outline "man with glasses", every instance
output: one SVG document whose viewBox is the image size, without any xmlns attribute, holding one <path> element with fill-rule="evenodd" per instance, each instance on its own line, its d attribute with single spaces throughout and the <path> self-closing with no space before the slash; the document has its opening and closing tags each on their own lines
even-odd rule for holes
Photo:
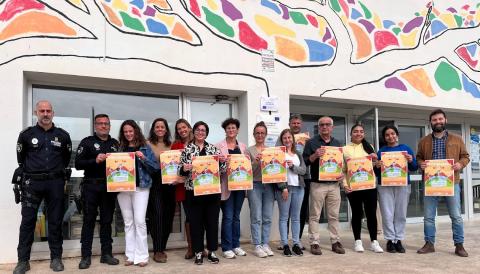
<svg viewBox="0 0 480 274">
<path fill-rule="evenodd" d="M 345 250 L 340 242 L 339 229 L 339 214 L 341 199 L 339 181 L 343 179 L 343 176 L 336 181 L 319 181 L 319 160 L 325 153 L 325 146 L 331 146 L 340 147 L 341 143 L 332 136 L 334 126 L 332 117 L 325 116 L 318 119 L 318 128 L 319 134 L 307 141 L 303 154 L 306 165 L 310 166 L 311 178 L 310 188 L 309 219 L 309 234 L 311 253 L 315 255 L 321 255 L 322 253 L 319 243 L 319 221 L 324 204 L 326 206 L 328 225 L 332 247 L 332 251 L 338 254 L 344 254 Z"/>
<path fill-rule="evenodd" d="M 48 210 L 47 216 L 48 224 L 48 242 L 50 250 L 50 268 L 56 272 L 65 270 L 62 260 L 63 247 L 62 224 L 64 212 L 64 186 L 70 175 L 69 163 L 71 156 L 71 140 L 69 134 L 64 130 L 55 126 L 53 122 L 54 112 L 51 103 L 45 100 L 36 102 L 35 113 L 37 120 L 37 124 L 22 131 L 19 136 L 17 146 L 18 175 L 21 179 L 21 198 L 22 206 L 21 213 L 22 217 L 17 250 L 18 254 L 18 262 L 13 272 L 15 274 L 22 274 L 31 269 L 29 264 L 31 249 L 34 239 L 35 224 L 37 220 L 37 213 L 43 199 Z"/>
<path fill-rule="evenodd" d="M 83 207 L 83 222 L 81 236 L 81 260 L 79 264 L 79 269 L 88 269 L 91 263 L 92 247 L 93 237 L 97 214 L 97 209 L 100 208 L 100 231 L 101 253 L 100 262 L 110 265 L 118 265 L 120 261 L 112 256 L 112 223 L 117 193 L 113 192 L 107 192 L 106 181 L 106 163 L 107 153 L 116 152 L 118 151 L 119 144 L 117 140 L 110 137 L 110 120 L 107 114 L 97 114 L 94 119 L 95 135 L 84 138 L 79 144 L 75 161 L 75 167 L 79 170 L 84 170 L 84 177 L 81 184 L 81 191 Z"/>
</svg>

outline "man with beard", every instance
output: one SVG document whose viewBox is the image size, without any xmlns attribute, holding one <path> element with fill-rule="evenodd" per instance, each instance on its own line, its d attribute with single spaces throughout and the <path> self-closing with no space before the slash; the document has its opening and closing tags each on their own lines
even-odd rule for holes
<svg viewBox="0 0 480 274">
<path fill-rule="evenodd" d="M 463 246 L 464 240 L 463 220 L 461 215 L 460 182 L 460 171 L 468 165 L 469 161 L 469 155 L 461 136 L 451 133 L 446 130 L 447 119 L 444 111 L 440 109 L 436 109 L 430 115 L 430 122 L 433 133 L 426 136 L 421 139 L 418 145 L 417 156 L 417 161 L 423 171 L 426 167 L 425 160 L 438 159 L 454 159 L 454 164 L 453 168 L 455 173 L 454 196 L 449 197 L 445 197 L 447 207 L 452 223 L 453 238 L 455 246 L 455 254 L 462 257 L 469 257 Z M 435 219 L 438 202 L 441 197 L 433 196 L 426 196 L 424 199 L 424 231 L 425 245 L 416 253 L 425 254 L 435 252 L 434 244 L 435 242 Z"/>
<path fill-rule="evenodd" d="M 37 124 L 22 131 L 19 136 L 17 144 L 17 160 L 23 177 L 22 190 L 22 207 L 21 212 L 22 218 L 20 226 L 19 241 L 17 249 L 18 257 L 18 262 L 13 272 L 15 274 L 22 274 L 31 269 L 29 263 L 32 244 L 34 240 L 34 233 L 38 210 L 43 199 L 47 207 L 48 233 L 48 242 L 50 250 L 50 268 L 56 272 L 65 270 L 62 260 L 63 247 L 62 223 L 64 212 L 64 186 L 71 173 L 68 167 L 71 156 L 71 140 L 69 134 L 64 130 L 55 126 L 53 122 L 54 113 L 51 103 L 45 100 L 36 102 L 35 113 L 37 120 Z"/>
</svg>

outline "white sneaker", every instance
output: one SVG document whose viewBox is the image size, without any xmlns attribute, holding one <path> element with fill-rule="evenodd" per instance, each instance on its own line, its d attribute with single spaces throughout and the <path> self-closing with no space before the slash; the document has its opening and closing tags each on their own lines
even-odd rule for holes
<svg viewBox="0 0 480 274">
<path fill-rule="evenodd" d="M 234 255 L 241 256 L 245 256 L 248 254 L 240 247 L 236 247 L 238 248 L 234 248 L 233 251 L 236 254 Z"/>
<path fill-rule="evenodd" d="M 265 258 L 268 257 L 268 254 L 266 253 L 261 245 L 257 245 L 255 248 L 254 253 L 254 255 L 261 258 Z"/>
<path fill-rule="evenodd" d="M 274 254 L 272 250 L 271 249 L 268 244 L 264 244 L 262 247 L 265 252 L 268 256 L 274 256 Z"/>
<path fill-rule="evenodd" d="M 371 245 L 370 250 L 376 253 L 382 253 L 384 252 L 382 248 L 380 246 L 377 240 L 375 240 L 371 242 Z"/>
<path fill-rule="evenodd" d="M 361 240 L 356 240 L 354 244 L 354 251 L 357 252 L 364 252 L 364 250 L 363 245 Z"/>
<path fill-rule="evenodd" d="M 223 257 L 227 259 L 235 259 L 236 257 L 235 253 L 231 250 L 230 250 L 223 252 Z"/>
</svg>

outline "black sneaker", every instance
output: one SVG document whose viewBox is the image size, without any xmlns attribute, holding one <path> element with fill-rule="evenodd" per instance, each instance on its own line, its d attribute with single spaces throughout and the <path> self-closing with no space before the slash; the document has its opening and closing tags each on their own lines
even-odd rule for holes
<svg viewBox="0 0 480 274">
<path fill-rule="evenodd" d="M 293 245 L 292 250 L 294 255 L 299 256 L 303 256 L 303 253 L 301 248 L 298 244 L 294 244 L 296 245 Z"/>
<path fill-rule="evenodd" d="M 201 252 L 197 252 L 199 253 L 195 253 L 195 259 L 194 263 L 198 265 L 202 265 L 203 263 L 203 253 Z"/>
<path fill-rule="evenodd" d="M 103 254 L 100 259 L 100 263 L 102 263 L 110 265 L 117 265 L 119 264 L 119 260 L 115 258 L 110 254 Z"/>
<path fill-rule="evenodd" d="M 291 257 L 292 255 L 292 253 L 288 245 L 284 245 L 283 248 L 283 255 L 287 257 Z"/>
<path fill-rule="evenodd" d="M 398 240 L 396 244 L 395 242 L 395 248 L 396 252 L 401 253 L 405 253 L 405 250 L 400 240 Z"/>
<path fill-rule="evenodd" d="M 211 251 L 210 253 L 209 251 L 207 258 L 210 263 L 214 264 L 218 264 L 219 262 L 219 258 L 216 256 L 215 252 Z"/>
<path fill-rule="evenodd" d="M 59 258 L 55 258 L 51 260 L 50 267 L 54 272 L 57 272 L 64 271 L 64 265 L 61 259 Z"/>
<path fill-rule="evenodd" d="M 79 264 L 79 269 L 88 269 L 90 267 L 91 263 L 91 257 L 89 256 L 85 256 L 84 258 L 83 256 Z"/>
<path fill-rule="evenodd" d="M 19 261 L 16 266 L 13 272 L 13 274 L 24 274 L 28 271 L 30 270 L 30 266 L 29 261 Z"/>
<path fill-rule="evenodd" d="M 388 240 L 386 246 L 387 252 L 392 253 L 396 253 L 396 251 L 395 244 L 390 240 Z"/>
</svg>

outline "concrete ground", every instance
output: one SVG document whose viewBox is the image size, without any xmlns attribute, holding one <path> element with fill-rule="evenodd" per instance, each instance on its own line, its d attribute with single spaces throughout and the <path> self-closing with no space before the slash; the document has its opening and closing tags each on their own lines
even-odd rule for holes
<svg viewBox="0 0 480 274">
<path fill-rule="evenodd" d="M 324 254 L 320 256 L 311 255 L 307 249 L 303 257 L 285 257 L 278 251 L 274 250 L 275 256 L 263 259 L 252 256 L 252 246 L 247 243 L 241 245 L 249 253 L 247 257 L 242 257 L 231 260 L 220 258 L 220 265 L 211 265 L 206 260 L 203 266 L 194 265 L 192 261 L 186 261 L 183 257 L 184 249 L 167 250 L 168 264 L 159 264 L 150 259 L 150 264 L 146 267 L 131 266 L 127 267 L 123 266 L 123 256 L 119 254 L 115 256 L 122 259 L 121 264 L 117 266 L 109 266 L 99 263 L 99 256 L 94 256 L 90 269 L 79 271 L 78 266 L 80 258 L 70 258 L 64 259 L 65 269 L 64 273 L 183 273 L 317 273 L 447 273 L 480 273 L 480 220 L 465 222 L 465 247 L 470 256 L 466 259 L 454 255 L 450 222 L 437 224 L 437 234 L 436 253 L 424 255 L 417 255 L 415 251 L 423 245 L 423 224 L 408 224 L 405 245 L 407 252 L 403 254 L 376 254 L 368 250 L 369 244 L 368 235 L 364 230 L 363 237 L 366 250 L 363 254 L 356 253 L 352 250 L 353 238 L 351 231 L 347 230 L 342 231 L 342 243 L 346 249 L 346 255 L 339 255 L 332 252 L 328 243 L 328 233 L 324 231 L 321 246 Z M 53 273 L 49 268 L 49 261 L 32 261 L 30 273 Z M 11 273 L 14 268 L 13 264 L 0 265 L 0 273 Z M 271 243 L 272 250 L 277 247 L 278 242 Z M 385 244 L 383 238 L 379 237 L 382 248 Z M 304 236 L 303 243 L 308 246 L 307 240 Z"/>
</svg>

